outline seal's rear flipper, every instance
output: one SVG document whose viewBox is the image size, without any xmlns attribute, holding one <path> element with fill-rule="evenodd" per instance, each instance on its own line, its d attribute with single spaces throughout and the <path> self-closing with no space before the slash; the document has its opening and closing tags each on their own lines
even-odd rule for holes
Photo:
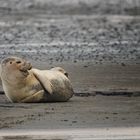
<svg viewBox="0 0 140 140">
<path fill-rule="evenodd" d="M 50 70 L 53 70 L 58 71 L 62 73 L 68 78 L 68 74 L 63 68 L 59 67 L 55 67 Z"/>
<path fill-rule="evenodd" d="M 52 84 L 51 83 L 47 78 L 44 73 L 45 72 L 40 71 L 42 70 L 35 69 L 31 69 L 31 70 L 36 78 L 40 83 L 45 90 L 50 94 L 52 94 L 53 93 L 52 88 Z"/>
</svg>

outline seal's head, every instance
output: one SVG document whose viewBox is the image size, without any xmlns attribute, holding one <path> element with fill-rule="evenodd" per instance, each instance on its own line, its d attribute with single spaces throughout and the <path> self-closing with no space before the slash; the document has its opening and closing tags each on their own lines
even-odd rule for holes
<svg viewBox="0 0 140 140">
<path fill-rule="evenodd" d="M 3 59 L 1 62 L 1 72 L 2 78 L 3 76 L 11 79 L 10 77 L 18 78 L 23 77 L 21 78 L 28 76 L 29 72 L 27 71 L 30 70 L 32 68 L 31 64 L 25 60 L 17 57 L 10 57 Z"/>
</svg>

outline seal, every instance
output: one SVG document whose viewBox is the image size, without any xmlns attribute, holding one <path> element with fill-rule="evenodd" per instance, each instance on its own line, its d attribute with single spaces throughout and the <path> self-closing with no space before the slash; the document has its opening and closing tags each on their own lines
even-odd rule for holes
<svg viewBox="0 0 140 140">
<path fill-rule="evenodd" d="M 3 59 L 1 62 L 1 68 L 0 72 L 2 83 L 3 88 L 6 95 L 11 102 L 35 103 L 40 102 L 63 102 L 67 101 L 72 97 L 74 92 L 73 91 L 72 85 L 69 79 L 68 80 L 68 75 L 66 71 L 62 68 L 60 67 L 56 67 L 49 70 L 41 70 L 33 68 L 32 67 L 31 63 L 21 58 L 17 57 L 10 57 Z"/>
</svg>

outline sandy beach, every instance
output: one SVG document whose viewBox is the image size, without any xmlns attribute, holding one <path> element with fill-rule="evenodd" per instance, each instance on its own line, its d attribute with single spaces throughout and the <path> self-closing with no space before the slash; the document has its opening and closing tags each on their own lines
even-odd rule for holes
<svg viewBox="0 0 140 140">
<path fill-rule="evenodd" d="M 0 121 L 1 130 L 0 133 L 0 138 L 5 140 L 14 139 L 26 139 L 24 140 L 33 139 L 38 139 L 40 140 L 45 139 L 50 140 L 58 139 L 67 140 L 71 139 L 76 140 L 84 139 L 82 140 L 93 139 L 133 139 L 138 140 L 140 137 L 140 128 L 139 126 L 140 122 L 139 118 L 140 114 L 139 107 L 140 109 L 140 105 L 139 103 L 140 97 L 113 96 L 105 96 L 100 95 L 96 96 L 81 97 L 75 96 L 68 102 L 64 103 L 35 104 L 18 104 L 4 103 L 6 102 L 0 104 L 0 114 L 1 112 Z"/>
<path fill-rule="evenodd" d="M 0 0 L 0 61 L 4 58 L 10 56 L 16 56 L 21 57 L 31 62 L 33 67 L 41 69 L 49 69 L 56 66 L 62 66 L 68 73 L 74 89 L 75 94 L 69 102 L 61 103 L 44 103 L 34 104 L 10 103 L 4 94 L 1 83 L 0 86 L 0 139 L 5 140 L 27 139 L 40 140 L 87 140 L 98 139 L 102 140 L 107 139 L 140 139 L 140 52 L 140 4 L 139 0 L 103 0 L 71 0 L 52 0 L 33 0 L 19 1 L 21 0 L 10 1 Z"/>
</svg>

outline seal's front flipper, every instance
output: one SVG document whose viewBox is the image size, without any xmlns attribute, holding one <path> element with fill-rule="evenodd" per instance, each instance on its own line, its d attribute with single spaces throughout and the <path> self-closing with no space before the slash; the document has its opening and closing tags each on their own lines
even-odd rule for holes
<svg viewBox="0 0 140 140">
<path fill-rule="evenodd" d="M 37 69 L 31 69 L 31 70 L 36 78 L 40 83 L 45 90 L 50 94 L 54 93 L 53 92 L 52 89 L 52 85 L 48 78 L 45 76 L 45 72 L 42 71 Z"/>
</svg>

